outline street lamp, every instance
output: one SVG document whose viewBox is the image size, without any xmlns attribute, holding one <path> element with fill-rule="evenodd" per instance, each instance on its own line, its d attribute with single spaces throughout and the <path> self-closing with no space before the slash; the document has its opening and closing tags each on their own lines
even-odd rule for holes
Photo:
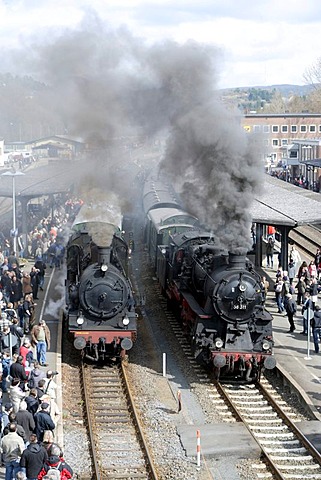
<svg viewBox="0 0 321 480">
<path fill-rule="evenodd" d="M 16 220 L 16 205 L 15 184 L 15 177 L 25 175 L 23 172 L 17 171 L 16 171 L 13 167 L 11 171 L 4 172 L 1 176 L 8 176 L 12 177 L 12 192 L 13 212 L 13 249 L 15 253 L 16 256 L 17 253 L 17 241 Z"/>
</svg>

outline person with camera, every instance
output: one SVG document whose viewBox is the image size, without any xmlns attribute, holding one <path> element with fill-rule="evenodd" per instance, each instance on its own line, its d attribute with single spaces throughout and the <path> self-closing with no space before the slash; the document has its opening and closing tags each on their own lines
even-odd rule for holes
<svg viewBox="0 0 321 480">
<path fill-rule="evenodd" d="M 58 372 L 50 370 L 48 370 L 46 376 L 45 380 L 44 378 L 45 383 L 44 387 L 44 391 L 46 395 L 50 396 L 50 398 L 54 400 L 56 399 L 56 395 L 57 385 L 55 381 L 54 380 L 54 376 L 58 374 Z"/>
</svg>

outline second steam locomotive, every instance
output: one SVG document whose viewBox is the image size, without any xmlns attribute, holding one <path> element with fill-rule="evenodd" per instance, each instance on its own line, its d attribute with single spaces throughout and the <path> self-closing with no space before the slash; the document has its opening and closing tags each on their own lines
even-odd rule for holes
<svg viewBox="0 0 321 480">
<path fill-rule="evenodd" d="M 122 236 L 119 226 L 121 217 L 119 212 L 107 205 L 98 205 L 89 206 L 83 205 L 72 227 L 73 232 L 67 245 L 67 254 L 66 258 L 67 268 L 66 290 L 67 308 L 66 314 L 68 329 L 73 338 L 75 348 L 81 351 L 85 359 L 95 362 L 105 362 L 111 359 L 121 359 L 127 351 L 131 349 L 136 338 L 137 326 L 132 289 L 127 273 L 127 267 L 128 247 Z"/>
<path fill-rule="evenodd" d="M 212 234 L 199 228 L 196 218 L 183 210 L 173 190 L 162 181 L 149 179 L 145 184 L 143 203 L 146 221 L 146 243 L 162 290 L 191 340 L 194 355 L 198 362 L 209 367 L 214 371 L 216 378 L 250 382 L 258 379 L 263 368 L 272 369 L 276 364 L 273 352 L 272 317 L 264 306 L 259 276 L 244 253 L 231 253 L 217 247 Z"/>
</svg>

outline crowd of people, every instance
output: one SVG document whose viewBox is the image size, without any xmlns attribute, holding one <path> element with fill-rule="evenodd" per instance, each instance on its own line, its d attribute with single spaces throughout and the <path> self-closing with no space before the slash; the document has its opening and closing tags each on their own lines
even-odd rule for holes
<svg viewBox="0 0 321 480">
<path fill-rule="evenodd" d="M 19 252 L 9 251 L 5 246 L 0 252 L 0 368 L 1 377 L 0 390 L 0 430 L 1 434 L 0 449 L 2 456 L 2 463 L 5 467 L 5 480 L 66 479 L 72 478 L 73 472 L 71 467 L 65 462 L 61 448 L 54 440 L 54 434 L 60 414 L 56 401 L 56 393 L 57 385 L 54 379 L 58 372 L 47 369 L 47 351 L 50 347 L 50 330 L 42 318 L 36 323 L 36 310 L 39 291 L 44 290 L 45 273 L 48 268 L 55 267 L 59 269 L 63 261 L 64 251 L 63 229 L 73 211 L 78 211 L 81 204 L 78 200 L 68 199 L 64 208 L 57 211 L 53 219 L 48 216 L 41 219 L 29 234 L 27 247 L 23 245 Z M 28 257 L 28 269 L 23 266 L 25 257 Z"/>
<path fill-rule="evenodd" d="M 305 189 L 312 190 L 315 192 L 319 193 L 320 191 L 320 179 L 316 182 L 313 183 L 313 184 L 309 182 L 308 178 L 303 175 L 292 177 L 288 169 L 285 168 L 277 170 L 272 170 L 269 175 L 276 177 L 281 180 L 285 181 L 294 185 Z"/>
<path fill-rule="evenodd" d="M 288 270 L 283 270 L 281 266 L 278 267 L 275 280 L 273 287 L 275 295 L 275 300 L 278 308 L 278 312 L 287 316 L 290 328 L 288 333 L 294 332 L 296 328 L 294 322 L 294 318 L 300 307 L 303 318 L 302 329 L 301 334 L 307 336 L 309 323 L 312 331 L 315 353 L 319 353 L 319 343 L 321 340 L 321 311 L 318 302 L 318 295 L 321 290 L 321 248 L 317 249 L 314 259 L 309 262 L 302 260 L 298 250 L 293 245 L 289 253 Z M 265 277 L 262 277 L 261 287 L 265 297 L 269 289 L 269 283 Z M 271 262 L 271 254 L 267 252 L 267 261 Z M 268 245 L 273 244 L 273 239 L 269 239 Z"/>
</svg>

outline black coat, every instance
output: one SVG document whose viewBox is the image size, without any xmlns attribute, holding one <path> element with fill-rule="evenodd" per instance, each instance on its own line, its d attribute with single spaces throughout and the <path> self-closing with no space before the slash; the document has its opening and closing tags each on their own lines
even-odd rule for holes
<svg viewBox="0 0 321 480">
<path fill-rule="evenodd" d="M 28 377 L 27 376 L 24 369 L 23 365 L 17 362 L 14 362 L 10 367 L 10 373 L 11 377 L 15 379 L 15 378 L 18 379 L 23 382 L 24 381 L 26 381 Z"/>
<path fill-rule="evenodd" d="M 48 454 L 44 447 L 41 446 L 37 443 L 30 443 L 27 447 L 22 454 L 20 461 L 20 467 L 26 468 L 26 474 L 28 478 L 37 478 L 39 473 L 42 469 L 44 464 L 48 458 Z"/>
<path fill-rule="evenodd" d="M 311 322 L 313 328 L 321 328 L 321 310 L 317 310 L 315 311 L 314 312 L 314 317 Z"/>
<path fill-rule="evenodd" d="M 30 435 L 33 432 L 35 428 L 35 424 L 33 416 L 28 410 L 19 410 L 16 415 L 16 420 L 17 424 L 22 426 L 23 427 L 27 437 L 28 440 Z"/>
<path fill-rule="evenodd" d="M 55 425 L 49 413 L 45 411 L 41 410 L 42 411 L 37 412 L 35 416 L 34 417 L 36 426 L 35 428 L 35 432 L 37 436 L 38 441 L 41 442 L 43 441 L 43 437 L 44 433 L 45 430 L 49 430 L 53 431 L 55 429 Z"/>
<path fill-rule="evenodd" d="M 24 367 L 21 363 L 15 362 L 11 364 L 10 369 L 10 374 L 12 377 L 13 378 L 18 378 L 23 382 L 27 380 L 28 378 L 25 371 Z"/>
<path fill-rule="evenodd" d="M 11 282 L 10 287 L 10 301 L 13 303 L 17 302 L 22 298 L 23 294 L 22 289 L 22 285 L 21 281 L 17 280 L 15 282 Z"/>
<path fill-rule="evenodd" d="M 27 404 L 27 409 L 33 416 L 37 413 L 39 405 L 39 399 L 34 397 L 30 395 L 26 397 L 25 400 Z"/>
<path fill-rule="evenodd" d="M 44 276 L 45 274 L 46 266 L 45 262 L 44 262 L 41 260 L 37 260 L 34 265 L 36 269 L 38 269 L 40 270 L 39 274 L 40 276 Z"/>
<path fill-rule="evenodd" d="M 297 310 L 297 306 L 295 300 L 292 298 L 290 298 L 286 303 L 286 312 L 291 315 L 291 314 L 293 315 L 295 314 Z"/>
</svg>

